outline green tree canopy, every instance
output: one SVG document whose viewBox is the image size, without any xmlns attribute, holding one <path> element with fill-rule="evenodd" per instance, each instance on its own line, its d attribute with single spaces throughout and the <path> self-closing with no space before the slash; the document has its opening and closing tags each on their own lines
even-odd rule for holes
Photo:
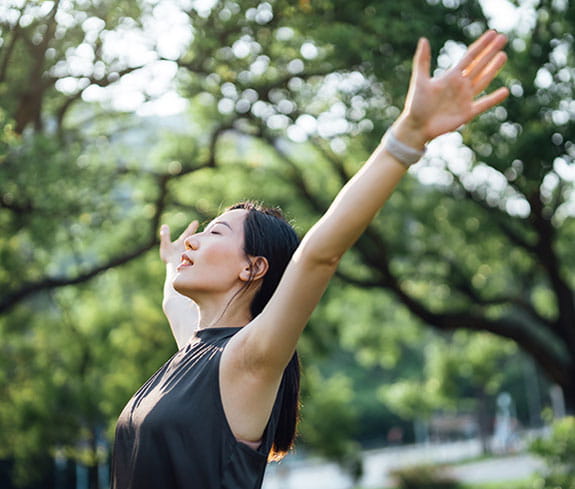
<svg viewBox="0 0 575 489">
<path fill-rule="evenodd" d="M 573 231 L 573 82 L 573 3 L 548 1 L 531 8 L 521 5 L 526 19 L 510 31 L 509 62 L 500 79 L 512 90 L 509 101 L 465 128 L 461 135 L 439 141 L 430 148 L 428 159 L 417 168 L 359 242 L 352 256 L 341 266 L 340 277 L 360 286 L 390 291 L 416 318 L 442 331 L 461 328 L 490 332 L 513 340 L 536 359 L 552 380 L 562 386 L 570 405 L 574 405 L 574 301 L 569 244 Z M 206 34 L 195 38 L 188 56 L 190 61 L 181 65 L 189 74 L 181 80 L 186 93 L 197 94 L 228 117 L 238 140 L 253 138 L 267 144 L 282 162 L 279 171 L 312 213 L 319 214 L 376 143 L 383 130 L 398 114 L 409 66 L 407 62 L 416 36 L 425 33 L 440 52 L 437 69 L 444 69 L 462 49 L 458 41 L 469 41 L 490 24 L 478 2 L 434 2 L 400 7 L 411 14 L 409 24 L 399 22 L 402 15 L 394 6 L 337 2 L 291 5 L 263 3 L 245 11 L 220 2 L 193 26 Z M 218 31 L 223 42 L 213 47 L 206 40 L 208 32 Z M 196 57 L 198 51 L 211 53 Z"/>
<path fill-rule="evenodd" d="M 110 429 L 123 401 L 173 348 L 159 312 L 161 269 L 153 253 L 160 219 L 180 229 L 193 217 L 204 219 L 223 205 L 248 196 L 284 206 L 302 233 L 323 212 L 338 189 L 364 160 L 400 110 L 410 70 L 409 62 L 418 36 L 429 36 L 440 71 L 490 23 L 479 3 L 472 0 L 384 2 L 326 0 L 182 2 L 170 1 L 6 1 L 0 8 L 0 224 L 1 345 L 0 414 L 2 455 L 22 460 L 19 475 L 26 477 L 30 458 L 49 461 L 50 454 L 32 449 L 71 450 L 81 458 L 97 457 L 97 434 Z M 526 15 L 510 33 L 509 62 L 500 78 L 511 90 L 510 100 L 455 135 L 432 144 L 427 160 L 415 168 L 339 269 L 339 278 L 373 293 L 373 325 L 341 333 L 350 346 L 370 342 L 388 363 L 398 358 L 389 323 L 405 325 L 414 319 L 442 331 L 465 329 L 490 332 L 515 341 L 563 388 L 570 406 L 575 406 L 575 341 L 572 261 L 573 221 L 573 33 L 574 2 L 543 0 L 533 7 L 517 1 Z M 178 67 L 178 90 L 189 102 L 190 121 L 166 127 L 113 110 L 113 104 L 97 101 L 102 90 L 117 86 L 156 61 Z M 186 49 L 169 50 L 144 29 L 168 12 L 183 26 Z M 136 59 L 109 47 L 134 34 L 144 54 Z M 335 341 L 312 322 L 309 336 L 319 343 Z M 142 103 L 155 93 L 151 82 L 138 95 Z M 338 307 L 330 304 L 329 318 L 338 317 Z M 337 318 L 333 330 L 345 331 Z M 56 430 L 64 422 L 71 429 Z"/>
</svg>

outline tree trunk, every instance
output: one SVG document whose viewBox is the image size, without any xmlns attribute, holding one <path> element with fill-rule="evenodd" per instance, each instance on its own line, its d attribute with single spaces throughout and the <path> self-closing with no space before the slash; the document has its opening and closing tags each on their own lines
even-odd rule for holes
<svg viewBox="0 0 575 489">
<path fill-rule="evenodd" d="M 568 375 L 568 382 L 562 385 L 561 386 L 563 390 L 563 394 L 565 405 L 565 411 L 567 415 L 575 415 L 575 365 L 570 370 L 570 375 Z"/>
<path fill-rule="evenodd" d="M 98 465 L 93 465 L 88 467 L 88 488 L 91 489 L 100 489 L 99 480 L 99 469 Z"/>
<path fill-rule="evenodd" d="M 477 401 L 476 418 L 477 420 L 482 453 L 484 455 L 491 453 L 491 447 L 489 442 L 491 430 L 490 416 L 488 402 L 489 399 L 484 390 L 479 388 L 476 395 Z"/>
</svg>

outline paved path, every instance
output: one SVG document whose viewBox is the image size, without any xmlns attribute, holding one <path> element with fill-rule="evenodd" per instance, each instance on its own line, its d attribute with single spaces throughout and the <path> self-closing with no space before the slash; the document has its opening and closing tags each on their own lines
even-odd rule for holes
<svg viewBox="0 0 575 489">
<path fill-rule="evenodd" d="M 421 446 L 410 446 L 367 451 L 363 453 L 364 467 L 364 475 L 357 485 L 366 489 L 393 487 L 393 482 L 389 476 L 390 470 L 403 466 L 426 463 L 454 463 L 480 455 L 480 444 L 475 440 L 445 444 L 432 444 Z M 269 465 L 264 482 L 263 489 L 349 489 L 354 487 L 350 477 L 334 463 L 327 463 L 316 459 L 298 460 L 288 458 L 281 463 Z M 539 460 L 527 454 L 519 454 L 456 465 L 450 468 L 451 473 L 461 481 L 475 483 L 517 480 L 528 477 L 544 466 Z"/>
<path fill-rule="evenodd" d="M 502 482 L 519 480 L 527 478 L 536 472 L 543 470 L 544 466 L 543 462 L 528 454 L 518 454 L 520 455 L 509 456 L 464 464 L 456 466 L 451 469 L 453 474 L 461 481 L 471 483 Z"/>
</svg>

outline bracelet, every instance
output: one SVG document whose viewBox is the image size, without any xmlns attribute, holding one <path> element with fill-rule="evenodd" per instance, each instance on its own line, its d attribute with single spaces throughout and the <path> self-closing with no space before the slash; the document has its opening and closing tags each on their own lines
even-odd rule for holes
<svg viewBox="0 0 575 489">
<path fill-rule="evenodd" d="M 395 138 L 390 128 L 382 139 L 383 148 L 404 166 L 407 168 L 421 159 L 426 152 L 426 148 L 419 150 L 405 144 Z"/>
</svg>

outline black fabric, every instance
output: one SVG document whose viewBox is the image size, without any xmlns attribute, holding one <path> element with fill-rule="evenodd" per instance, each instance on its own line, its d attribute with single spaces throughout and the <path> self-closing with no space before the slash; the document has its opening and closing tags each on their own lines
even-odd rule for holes
<svg viewBox="0 0 575 489">
<path fill-rule="evenodd" d="M 112 465 L 112 489 L 256 489 L 261 487 L 269 451 L 273 442 L 282 394 L 279 392 L 259 450 L 255 450 L 236 440 L 225 418 L 219 390 L 219 365 L 222 351 L 229 340 L 240 328 L 208 328 L 196 332 L 190 342 L 157 371 L 132 398 L 122 412 L 117 423 Z"/>
</svg>

